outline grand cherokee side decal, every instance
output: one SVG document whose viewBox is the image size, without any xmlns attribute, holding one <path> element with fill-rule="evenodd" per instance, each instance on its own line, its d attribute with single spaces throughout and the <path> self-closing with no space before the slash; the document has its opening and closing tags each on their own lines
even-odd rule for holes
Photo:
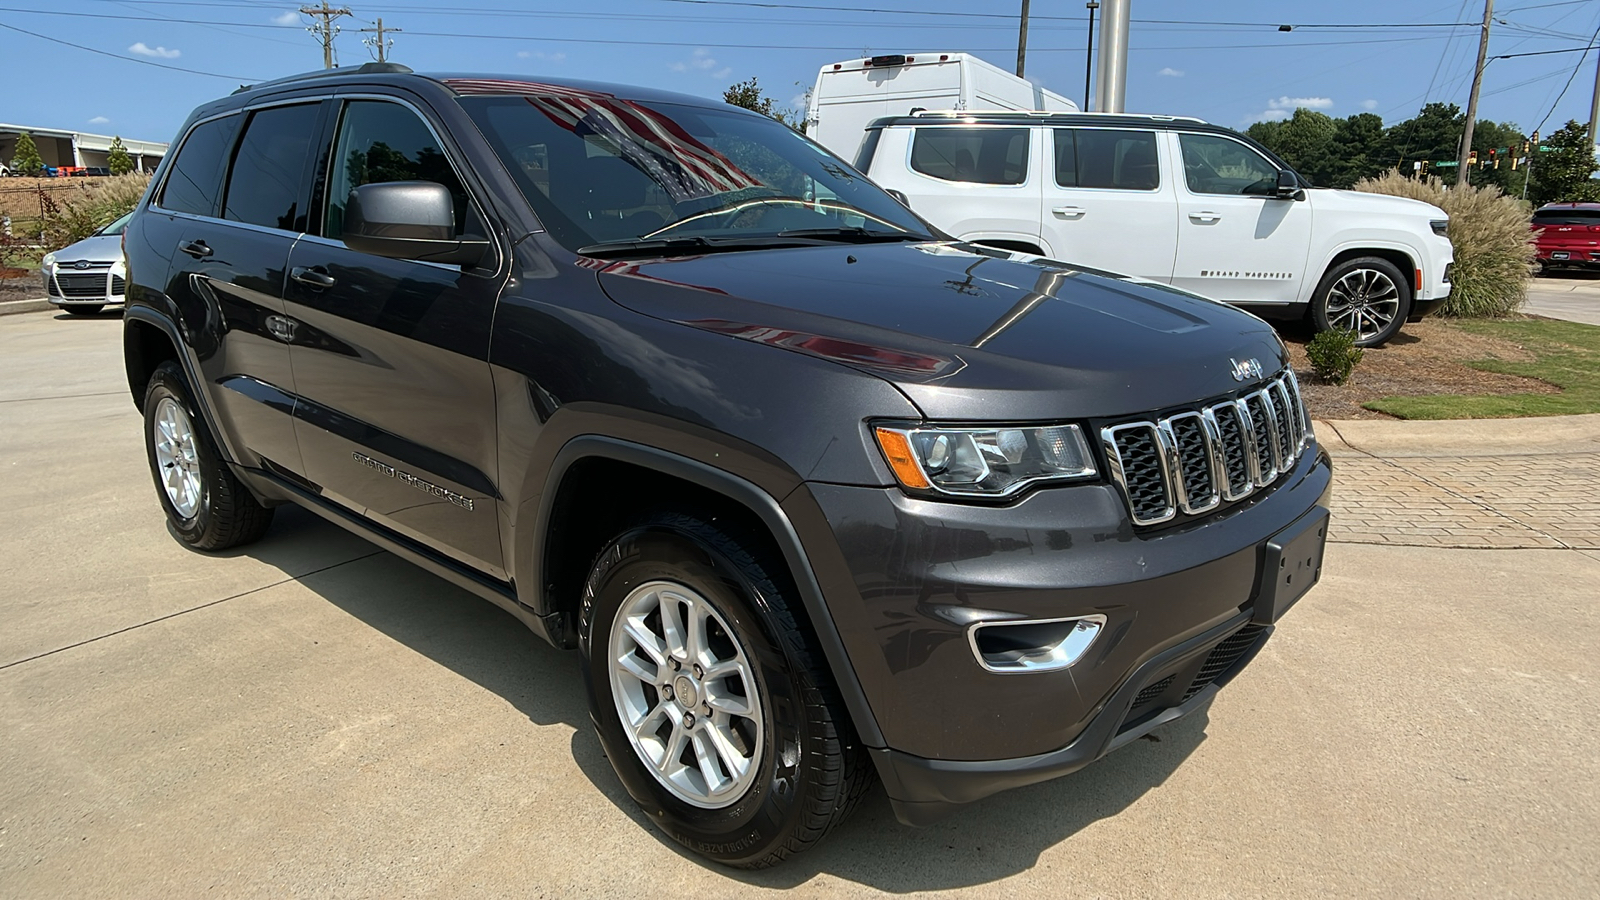
<svg viewBox="0 0 1600 900">
<path fill-rule="evenodd" d="M 468 497 L 415 477 L 409 473 L 357 452 L 352 451 L 352 457 L 358 463 L 392 478 L 402 481 L 424 492 L 448 501 L 457 506 L 469 511 L 474 510 L 474 501 Z"/>
</svg>

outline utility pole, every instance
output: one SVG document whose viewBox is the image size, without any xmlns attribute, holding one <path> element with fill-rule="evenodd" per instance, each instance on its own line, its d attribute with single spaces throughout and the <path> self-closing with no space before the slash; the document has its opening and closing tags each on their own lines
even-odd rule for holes
<svg viewBox="0 0 1600 900">
<path fill-rule="evenodd" d="M 322 44 L 325 70 L 334 68 L 333 57 L 333 37 L 339 33 L 339 29 L 332 24 L 334 20 L 343 16 L 353 16 L 347 7 L 331 8 L 326 0 L 322 0 L 321 7 L 302 6 L 299 10 L 301 14 L 321 19 L 321 23 L 310 26 L 307 30 L 317 36 Z"/>
<path fill-rule="evenodd" d="M 1093 55 L 1095 11 L 1099 8 L 1100 4 L 1091 0 L 1085 4 L 1089 15 L 1088 24 L 1085 69 L 1085 82 L 1083 111 L 1090 111 L 1090 95 Z"/>
<path fill-rule="evenodd" d="M 1458 156 L 1457 186 L 1468 185 L 1469 171 L 1469 158 L 1475 123 L 1475 118 L 1487 53 L 1493 4 L 1493 0 L 1485 0 L 1484 12 L 1477 61 L 1466 113 L 1465 128 Z"/>
<path fill-rule="evenodd" d="M 1591 113 L 1588 132 L 1588 142 L 1591 147 L 1595 144 L 1597 135 L 1597 119 L 1600 119 L 1600 54 L 1597 54 L 1595 89 L 1591 106 Z"/>
<path fill-rule="evenodd" d="M 1017 77 L 1024 77 L 1025 61 L 1030 0 L 1022 0 L 1021 7 L 1016 71 Z"/>
<path fill-rule="evenodd" d="M 387 61 L 387 49 L 393 45 L 393 40 L 386 40 L 384 36 L 387 33 L 397 33 L 403 30 L 398 28 L 385 28 L 382 17 L 378 17 L 375 28 L 360 29 L 360 33 L 376 33 L 376 39 L 363 39 L 363 43 L 376 49 L 377 61 L 381 63 Z"/>
<path fill-rule="evenodd" d="M 1101 0 L 1106 11 L 1101 20 L 1101 36 L 1096 83 L 1096 110 L 1105 113 L 1119 113 L 1124 111 L 1130 13 L 1130 0 Z"/>
</svg>

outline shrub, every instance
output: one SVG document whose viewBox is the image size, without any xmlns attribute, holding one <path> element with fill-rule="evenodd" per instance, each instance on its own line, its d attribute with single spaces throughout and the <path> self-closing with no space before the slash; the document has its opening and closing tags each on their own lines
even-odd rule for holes
<svg viewBox="0 0 1600 900">
<path fill-rule="evenodd" d="M 1353 330 L 1333 329 L 1316 334 L 1305 347 L 1314 377 L 1321 382 L 1334 385 L 1342 385 L 1347 381 L 1362 358 L 1365 351 L 1354 344 L 1358 336 Z"/>
<path fill-rule="evenodd" d="M 1392 170 L 1376 178 L 1362 180 L 1355 185 L 1356 190 L 1417 199 L 1440 207 L 1450 216 L 1449 236 L 1454 248 L 1453 290 L 1440 314 L 1458 317 L 1502 317 L 1515 313 L 1524 301 L 1536 249 L 1529 208 L 1518 199 L 1505 196 L 1496 185 L 1445 187 L 1436 177 L 1422 181 L 1406 178 Z"/>
<path fill-rule="evenodd" d="M 122 142 L 120 136 L 114 136 L 107 157 L 107 165 L 112 175 L 123 175 L 132 172 L 134 168 L 134 162 Z"/>
<path fill-rule="evenodd" d="M 151 176 L 144 174 L 129 174 L 93 180 L 78 196 L 59 201 L 40 189 L 41 220 L 40 227 L 43 242 L 49 249 L 58 249 L 85 238 L 129 212 L 137 205 L 149 183 Z"/>
<path fill-rule="evenodd" d="M 22 132 L 16 140 L 10 167 L 14 174 L 29 175 L 37 175 L 44 165 L 35 143 L 28 132 Z"/>
</svg>

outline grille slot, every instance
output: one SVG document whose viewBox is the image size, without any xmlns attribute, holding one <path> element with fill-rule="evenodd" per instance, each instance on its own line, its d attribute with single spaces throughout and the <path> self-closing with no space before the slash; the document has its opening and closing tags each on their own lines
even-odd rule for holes
<svg viewBox="0 0 1600 900">
<path fill-rule="evenodd" d="M 1250 624 L 1231 635 L 1216 646 L 1208 655 L 1202 667 L 1180 702 L 1186 702 L 1191 699 L 1225 672 L 1256 642 L 1264 626 Z"/>
<path fill-rule="evenodd" d="M 111 278 L 111 295 L 120 296 L 125 294 L 125 279 L 121 276 L 113 275 Z"/>
<path fill-rule="evenodd" d="M 1290 471 L 1307 444 L 1306 423 L 1298 387 L 1291 372 L 1286 371 L 1276 379 L 1237 400 L 1226 400 L 1207 407 L 1179 411 L 1158 420 L 1123 423 L 1100 429 L 1112 481 L 1123 491 L 1134 525 L 1147 526 L 1169 521 L 1180 512 L 1191 515 L 1208 512 L 1225 501 L 1239 501 L 1274 482 L 1280 474 Z"/>
<path fill-rule="evenodd" d="M 1175 514 L 1163 452 L 1157 428 L 1152 423 L 1136 423 L 1111 429 L 1110 446 L 1115 476 L 1122 485 L 1135 521 L 1141 524 L 1149 524 L 1167 520 Z"/>
<path fill-rule="evenodd" d="M 1170 688 L 1175 679 L 1174 675 L 1170 675 L 1146 687 L 1135 697 L 1130 710 L 1137 709 L 1154 701 Z"/>
<path fill-rule="evenodd" d="M 107 276 L 104 272 L 94 273 L 58 273 L 55 277 L 60 289 L 60 295 L 69 298 L 94 298 L 107 296 Z"/>
</svg>

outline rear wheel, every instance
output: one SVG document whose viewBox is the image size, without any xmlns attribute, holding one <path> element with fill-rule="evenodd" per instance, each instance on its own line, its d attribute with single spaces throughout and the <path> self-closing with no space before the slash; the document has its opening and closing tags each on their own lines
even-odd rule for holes
<svg viewBox="0 0 1600 900">
<path fill-rule="evenodd" d="M 1311 306 L 1313 321 L 1318 331 L 1337 329 L 1355 332 L 1357 346 L 1374 347 L 1382 345 L 1400 331 L 1411 309 L 1412 296 L 1409 282 L 1395 265 L 1379 257 L 1361 257 L 1344 262 L 1330 270 L 1319 285 Z"/>
<path fill-rule="evenodd" d="M 150 378 L 144 405 L 147 456 L 162 505 L 172 529 L 183 543 L 200 550 L 221 550 L 258 540 L 269 526 L 274 511 L 259 504 L 219 456 L 200 418 L 181 369 L 176 362 L 168 361 L 160 364 Z"/>
<path fill-rule="evenodd" d="M 869 762 L 853 738 L 821 656 L 792 613 L 793 593 L 778 586 L 788 581 L 780 565 L 762 558 L 755 543 L 703 516 L 668 513 L 650 516 L 603 549 L 587 580 L 579 630 L 592 716 L 607 755 L 623 784 L 649 817 L 676 842 L 715 861 L 746 868 L 766 867 L 814 844 L 849 813 L 871 782 Z"/>
<path fill-rule="evenodd" d="M 63 305 L 61 308 L 69 314 L 77 316 L 90 316 L 98 313 L 103 309 L 103 305 L 96 305 L 75 304 L 71 305 Z"/>
</svg>

